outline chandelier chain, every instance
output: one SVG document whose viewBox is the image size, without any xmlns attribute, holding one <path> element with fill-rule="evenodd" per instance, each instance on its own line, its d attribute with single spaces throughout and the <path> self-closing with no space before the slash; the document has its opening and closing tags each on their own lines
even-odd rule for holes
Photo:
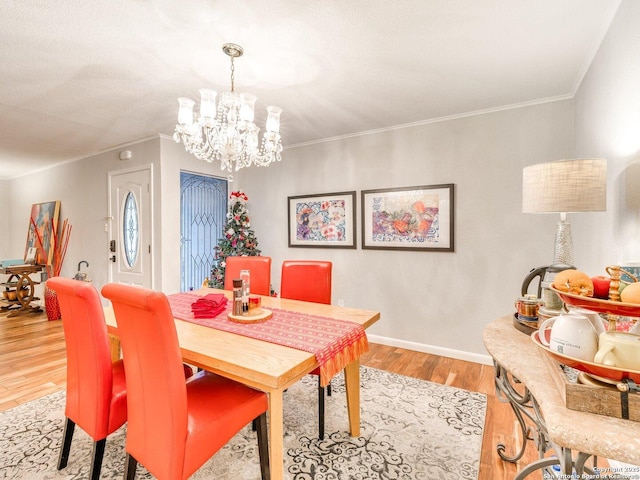
<svg viewBox="0 0 640 480">
<path fill-rule="evenodd" d="M 235 57 L 231 56 L 230 68 L 231 72 L 231 92 L 234 93 L 235 89 L 234 90 L 235 80 L 235 71 L 234 58 Z"/>
</svg>

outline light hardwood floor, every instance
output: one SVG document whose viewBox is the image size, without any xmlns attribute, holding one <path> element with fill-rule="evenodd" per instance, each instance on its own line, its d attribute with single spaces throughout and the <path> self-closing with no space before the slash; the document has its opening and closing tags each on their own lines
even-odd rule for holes
<svg viewBox="0 0 640 480">
<path fill-rule="evenodd" d="M 376 344 L 370 344 L 370 351 L 362 359 L 362 364 L 392 372 L 487 394 L 488 401 L 479 480 L 513 479 L 521 467 L 538 458 L 534 446 L 530 441 L 524 457 L 515 465 L 501 461 L 496 452 L 496 445 L 503 442 L 507 447 L 507 453 L 513 453 L 520 438 L 519 428 L 509 406 L 498 401 L 495 395 L 493 380 L 493 367 Z M 49 322 L 44 314 L 7 318 L 6 313 L 0 313 L 0 412 L 7 409 L 65 388 L 66 374 L 66 362 L 63 332 L 60 321 Z M 534 479 L 543 478 L 539 472 L 527 478 Z"/>
</svg>

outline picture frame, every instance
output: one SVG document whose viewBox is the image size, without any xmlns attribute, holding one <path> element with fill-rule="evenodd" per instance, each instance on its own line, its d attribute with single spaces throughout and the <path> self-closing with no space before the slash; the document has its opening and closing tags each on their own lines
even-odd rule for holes
<svg viewBox="0 0 640 480">
<path fill-rule="evenodd" d="M 35 264 L 37 259 L 37 248 L 35 247 L 28 247 L 28 249 L 24 259 L 25 264 Z"/>
<path fill-rule="evenodd" d="M 35 257 L 35 263 L 41 265 L 52 265 L 54 251 L 52 239 L 53 233 L 53 225 L 57 230 L 60 211 L 61 201 L 51 201 L 37 204 L 33 204 L 31 210 L 24 256 L 25 260 L 33 256 L 33 248 L 36 252 Z M 40 248 L 40 243 L 39 238 L 42 243 L 42 248 Z"/>
<path fill-rule="evenodd" d="M 454 252 L 454 184 L 435 185 L 363 190 L 361 193 L 362 249 L 370 249 L 429 251 Z"/>
<path fill-rule="evenodd" d="M 356 192 L 351 190 L 346 192 L 327 193 L 308 195 L 288 196 L 288 247 L 339 248 L 353 249 L 357 248 L 356 239 Z"/>
</svg>

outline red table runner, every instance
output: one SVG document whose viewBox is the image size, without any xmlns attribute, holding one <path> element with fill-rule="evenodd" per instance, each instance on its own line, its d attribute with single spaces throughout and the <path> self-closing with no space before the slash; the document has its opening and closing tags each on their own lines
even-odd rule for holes
<svg viewBox="0 0 640 480">
<path fill-rule="evenodd" d="M 214 318 L 195 318 L 190 306 L 202 296 L 196 293 L 178 293 L 167 296 L 174 316 L 173 317 L 213 328 L 304 351 L 315 354 L 319 367 L 321 385 L 326 386 L 334 375 L 362 354 L 368 351 L 368 341 L 363 327 L 356 323 L 319 316 L 278 309 L 270 309 L 274 316 L 266 322 L 249 324 L 242 324 L 230 321 L 227 317 L 231 310 L 232 302 L 228 302 L 227 309 Z"/>
</svg>

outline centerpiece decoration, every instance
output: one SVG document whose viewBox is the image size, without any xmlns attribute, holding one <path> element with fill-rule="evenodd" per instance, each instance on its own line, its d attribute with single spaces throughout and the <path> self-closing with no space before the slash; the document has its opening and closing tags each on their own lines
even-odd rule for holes
<svg viewBox="0 0 640 480">
<path fill-rule="evenodd" d="M 226 217 L 227 219 L 223 229 L 223 234 L 215 248 L 215 262 L 212 268 L 209 286 L 216 288 L 223 289 L 225 277 L 226 259 L 229 256 L 259 256 L 262 252 L 258 248 L 258 241 L 253 230 L 250 227 L 249 213 L 246 207 L 248 200 L 247 195 L 242 191 L 234 191 L 230 194 L 229 201 L 229 208 Z"/>
</svg>

